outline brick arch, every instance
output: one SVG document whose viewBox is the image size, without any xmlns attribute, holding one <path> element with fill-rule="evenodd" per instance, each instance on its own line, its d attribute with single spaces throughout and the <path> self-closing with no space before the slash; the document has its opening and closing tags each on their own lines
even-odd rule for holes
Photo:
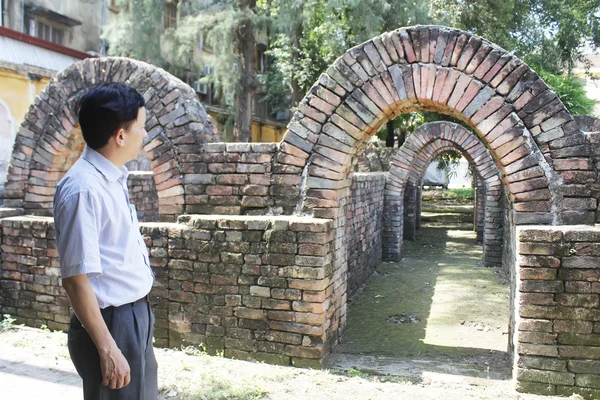
<svg viewBox="0 0 600 400">
<path fill-rule="evenodd" d="M 422 203 L 423 180 L 427 167 L 424 165 L 423 170 L 419 169 L 419 171 L 413 170 L 405 187 L 404 201 L 403 240 L 412 240 L 416 238 L 416 232 L 420 226 L 420 218 Z M 486 208 L 493 207 L 493 203 L 497 203 L 496 199 L 489 199 L 492 201 L 486 201 L 486 185 L 476 170 L 473 170 L 474 190 L 475 197 L 474 202 L 474 219 L 473 223 L 477 242 L 483 244 L 488 241 L 484 239 L 484 235 L 489 239 L 490 235 L 485 235 L 485 230 L 484 225 Z M 461 149 L 451 144 L 434 154 L 431 149 L 425 149 L 422 153 L 426 154 L 427 161 L 424 162 L 428 165 L 440 154 L 446 151 L 452 151 L 461 152 Z M 490 257 L 485 257 L 488 252 L 484 250 L 484 259 L 491 263 Z"/>
<path fill-rule="evenodd" d="M 396 260 L 400 258 L 403 233 L 407 229 L 404 225 L 404 205 L 407 200 L 410 205 L 415 204 L 416 190 L 422 180 L 428 166 L 438 155 L 451 150 L 459 151 L 466 158 L 482 181 L 486 198 L 483 243 L 484 262 L 489 265 L 496 265 L 501 262 L 502 232 L 503 223 L 502 188 L 499 172 L 490 153 L 474 134 L 462 126 L 451 122 L 436 122 L 422 125 L 408 138 L 392 161 L 386 183 L 383 228 L 388 234 L 384 237 L 383 246 L 384 257 Z M 408 210 L 410 215 L 416 216 L 415 210 Z M 411 230 L 417 225 L 408 221 Z M 516 193 L 521 189 L 514 188 Z"/>
<path fill-rule="evenodd" d="M 417 26 L 388 32 L 349 50 L 324 73 L 300 104 L 282 140 L 278 160 L 281 164 L 303 167 L 305 179 L 297 189 L 299 194 L 297 210 L 320 217 L 336 218 L 343 214 L 340 209 L 345 203 L 348 177 L 356 157 L 363 149 L 367 140 L 388 120 L 406 112 L 418 110 L 431 110 L 454 116 L 466 122 L 489 150 L 506 183 L 519 178 L 524 184 L 531 183 L 530 189 L 516 199 L 510 183 L 506 186 L 510 204 L 522 203 L 518 210 L 513 206 L 516 224 L 552 224 L 593 223 L 592 212 L 581 208 L 582 198 L 592 199 L 590 195 L 579 195 L 576 186 L 580 179 L 565 169 L 565 161 L 572 157 L 589 158 L 589 144 L 560 100 L 538 75 L 519 59 L 484 39 L 466 32 L 438 26 Z M 511 147 L 510 151 L 500 155 L 498 149 Z M 539 200 L 548 201 L 545 209 L 540 208 Z M 546 183 L 540 187 L 540 172 Z"/>
<path fill-rule="evenodd" d="M 500 266 L 502 259 L 502 245 L 504 218 L 503 193 L 503 187 L 498 172 L 486 179 L 481 176 L 481 168 L 475 167 L 475 180 L 479 182 L 477 189 L 480 196 L 483 196 L 482 213 L 481 242 L 483 246 L 483 263 L 487 266 Z M 428 165 L 439 155 L 448 151 L 457 151 L 463 154 L 472 166 L 475 164 L 465 151 L 454 143 L 442 141 L 438 145 L 437 140 L 425 148 L 419 156 L 425 156 L 427 165 Z M 427 166 L 423 168 L 417 166 L 412 175 L 417 180 L 416 188 L 420 187 Z M 490 165 L 489 162 L 493 162 L 490 157 L 485 165 Z M 406 206 L 406 196 L 409 192 L 405 192 L 404 200 Z"/>
<path fill-rule="evenodd" d="M 93 85 L 104 82 L 120 82 L 128 84 L 137 89 L 146 99 L 148 137 L 144 143 L 144 148 L 151 163 L 159 199 L 158 203 L 159 213 L 162 220 L 174 220 L 177 215 L 185 212 L 185 192 L 186 174 L 193 173 L 193 161 L 202 143 L 216 141 L 218 137 L 210 118 L 198 100 L 192 88 L 160 68 L 132 59 L 113 57 L 88 59 L 78 62 L 61 72 L 38 96 L 26 115 L 17 135 L 7 178 L 5 206 L 23 208 L 26 213 L 50 216 L 55 186 L 74 161 L 73 154 L 79 155 L 83 145 L 77 119 L 76 106 L 79 99 Z"/>
</svg>

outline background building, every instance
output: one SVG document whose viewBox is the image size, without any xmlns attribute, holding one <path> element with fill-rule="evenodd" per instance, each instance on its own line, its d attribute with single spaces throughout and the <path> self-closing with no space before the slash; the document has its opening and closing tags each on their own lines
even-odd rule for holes
<svg viewBox="0 0 600 400">
<path fill-rule="evenodd" d="M 573 71 L 574 75 L 582 80 L 585 89 L 588 97 L 596 101 L 593 115 L 600 118 L 600 54 L 589 54 L 587 57 L 590 64 L 588 69 L 583 64 L 579 63 Z"/>
<path fill-rule="evenodd" d="M 109 2 L 105 0 L 72 1 L 52 0 L 0 0 L 0 167 L 0 195 L 10 157 L 17 129 L 34 99 L 57 73 L 75 62 L 87 57 L 98 55 L 103 51 L 103 43 L 100 37 L 102 25 L 107 21 L 111 12 Z"/>
</svg>

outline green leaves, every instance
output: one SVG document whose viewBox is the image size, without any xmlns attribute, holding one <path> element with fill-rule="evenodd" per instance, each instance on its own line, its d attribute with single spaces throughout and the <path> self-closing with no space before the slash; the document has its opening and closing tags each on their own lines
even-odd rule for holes
<svg viewBox="0 0 600 400">
<path fill-rule="evenodd" d="M 104 35 L 109 44 L 108 55 L 124 56 L 144 61 L 162 67 L 166 65 L 161 53 L 161 35 L 163 31 L 163 22 L 164 2 L 151 0 L 118 0 L 117 4 L 122 11 L 113 18 Z"/>
<path fill-rule="evenodd" d="M 578 78 L 556 75 L 542 71 L 539 75 L 557 95 L 571 113 L 575 115 L 591 115 L 593 112 L 595 101 L 588 98 L 581 82 Z"/>
</svg>

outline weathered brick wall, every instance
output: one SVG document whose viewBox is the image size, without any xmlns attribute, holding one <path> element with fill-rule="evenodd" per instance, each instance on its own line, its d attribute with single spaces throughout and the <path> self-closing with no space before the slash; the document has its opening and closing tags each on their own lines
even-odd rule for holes
<svg viewBox="0 0 600 400">
<path fill-rule="evenodd" d="M 299 182 L 300 177 L 281 177 L 273 172 L 273 159 L 277 144 L 223 143 L 203 144 L 199 154 L 193 156 L 193 162 L 194 173 L 185 176 L 186 190 L 185 202 L 189 213 L 206 214 L 224 214 L 231 215 L 248 214 L 253 215 L 280 214 L 284 211 L 278 207 L 271 195 L 277 196 L 280 182 L 290 178 Z M 276 185 L 271 187 L 272 179 Z"/>
<path fill-rule="evenodd" d="M 510 285 L 509 301 L 510 307 L 509 333 L 508 338 L 508 350 L 514 365 L 516 359 L 515 354 L 515 343 L 517 343 L 517 317 L 519 308 L 516 289 L 518 276 L 515 269 L 517 254 L 516 225 L 514 223 L 514 213 L 507 208 L 504 208 L 504 216 L 505 220 L 503 233 L 502 260 L 502 272 L 509 279 Z"/>
<path fill-rule="evenodd" d="M 61 286 L 59 265 L 55 245 L 52 219 L 45 217 L 14 217 L 0 220 L 1 231 L 0 274 L 0 314 L 9 314 L 15 317 L 17 322 L 37 327 L 44 325 L 51 329 L 67 330 L 70 315 L 69 300 Z"/>
<path fill-rule="evenodd" d="M 152 222 L 159 221 L 158 198 L 153 173 L 150 171 L 130 171 L 128 178 L 129 197 L 130 201 L 136 208 L 138 219 L 141 222 Z"/>
<path fill-rule="evenodd" d="M 152 293 L 152 302 L 156 317 L 155 337 L 157 346 L 204 345 L 211 354 L 223 352 L 225 356 L 287 365 L 320 366 L 330 344 L 331 316 L 340 306 L 331 299 L 335 281 L 332 265 L 331 246 L 333 239 L 331 221 L 297 217 L 232 216 L 196 216 L 180 216 L 180 223 L 142 223 L 142 232 L 149 249 L 151 263 L 156 279 Z M 17 322 L 33 326 L 47 325 L 51 329 L 66 329 L 70 313 L 67 298 L 60 284 L 58 260 L 54 244 L 52 219 L 43 217 L 15 217 L 1 220 L 2 234 L 0 312 L 17 316 Z"/>
<path fill-rule="evenodd" d="M 517 377 L 519 388 L 524 391 L 547 394 L 570 395 L 576 392 L 586 398 L 600 398 L 600 281 L 600 229 L 587 226 L 553 227 L 536 227 L 520 227 L 517 231 L 518 248 L 517 271 L 519 276 L 518 293 L 520 303 L 517 339 L 518 364 Z"/>
<path fill-rule="evenodd" d="M 596 132 L 593 132 L 586 135 L 591 145 L 592 161 L 594 165 L 595 171 L 600 171 L 600 131 Z M 597 204 L 595 217 L 596 223 L 600 223 L 600 185 L 596 184 L 592 189 L 592 193 L 597 199 Z M 597 119 L 598 123 L 600 126 L 600 119 Z M 597 180 L 600 182 L 600 175 Z"/>
<path fill-rule="evenodd" d="M 476 233 L 476 239 L 478 243 L 482 243 L 483 239 L 485 216 L 485 187 L 483 183 L 479 177 L 475 173 L 473 177 L 474 179 L 474 230 Z"/>
<path fill-rule="evenodd" d="M 347 228 L 348 248 L 348 295 L 350 296 L 355 293 L 357 289 L 361 287 L 372 274 L 381 261 L 382 257 L 382 223 L 385 173 L 355 173 L 352 177 L 350 211 Z"/>
<path fill-rule="evenodd" d="M 416 222 L 418 216 L 417 211 L 418 198 L 417 193 L 417 187 L 413 183 L 407 182 L 404 195 L 404 217 L 403 221 L 404 225 L 403 231 L 404 239 L 407 240 L 415 240 L 416 238 L 417 223 Z"/>
<path fill-rule="evenodd" d="M 298 202 L 302 177 L 302 168 L 291 165 L 282 165 L 279 160 L 284 159 L 289 160 L 297 157 L 282 153 L 275 157 L 279 145 L 272 143 L 210 143 L 197 146 L 187 145 L 186 149 L 191 153 L 179 154 L 177 163 L 162 156 L 159 150 L 151 143 L 146 146 L 148 152 L 141 152 L 139 158 L 127 164 L 132 172 L 130 187 L 131 201 L 138 209 L 141 221 L 155 221 L 158 212 L 158 219 L 164 222 L 173 222 L 180 214 L 261 215 L 292 215 Z M 56 185 L 70 166 L 74 163 L 81 153 L 81 149 L 66 153 L 69 161 L 64 161 L 59 172 L 50 173 L 42 171 L 31 170 L 36 177 L 36 184 L 45 186 L 36 189 L 38 193 L 44 192 L 46 198 L 45 209 L 36 211 L 36 214 L 51 215 L 52 198 Z M 147 166 L 148 160 L 143 157 L 159 158 L 152 162 L 154 178 L 150 188 L 140 176 L 134 178 L 134 168 Z M 152 209 L 148 200 L 139 193 L 140 191 L 149 194 L 152 200 Z M 304 156 L 296 150 L 295 156 Z M 142 184 L 142 190 L 134 187 Z M 15 203 L 9 200 L 8 205 Z"/>
<path fill-rule="evenodd" d="M 398 260 L 401 255 L 401 239 L 414 240 L 420 214 L 418 210 L 421 199 L 417 192 L 422 185 L 422 180 L 427 168 L 438 155 L 448 151 L 460 151 L 470 163 L 478 178 L 478 184 L 484 188 L 479 191 L 479 200 L 483 207 L 477 207 L 476 215 L 482 223 L 480 236 L 483 244 L 483 260 L 486 266 L 499 266 L 501 262 L 503 211 L 503 187 L 498 170 L 490 153 L 472 132 L 457 124 L 446 122 L 435 122 L 422 125 L 407 139 L 394 158 L 388 176 L 386 187 L 384 230 L 384 255 Z M 518 180 L 508 186 L 516 190 L 523 190 L 522 183 Z M 404 219 L 398 218 L 398 203 L 403 203 Z M 538 174 L 543 172 L 538 166 L 533 173 Z M 479 221 L 475 222 L 475 229 L 479 226 Z M 402 235 L 398 234 L 402 229 Z"/>
<path fill-rule="evenodd" d="M 392 160 L 399 150 L 399 147 L 392 148 L 379 145 L 377 146 L 369 142 L 363 153 L 359 155 L 358 164 L 359 171 L 364 172 L 382 172 L 389 171 Z"/>
</svg>

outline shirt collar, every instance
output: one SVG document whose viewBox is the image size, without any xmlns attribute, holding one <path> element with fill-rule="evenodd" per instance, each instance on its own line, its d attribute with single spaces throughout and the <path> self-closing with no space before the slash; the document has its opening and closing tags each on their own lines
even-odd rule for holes
<svg viewBox="0 0 600 400">
<path fill-rule="evenodd" d="M 118 168 L 101 154 L 86 145 L 82 157 L 85 160 L 95 167 L 109 182 L 114 182 L 121 178 L 127 179 L 128 175 L 128 169 L 124 166 Z"/>
</svg>

